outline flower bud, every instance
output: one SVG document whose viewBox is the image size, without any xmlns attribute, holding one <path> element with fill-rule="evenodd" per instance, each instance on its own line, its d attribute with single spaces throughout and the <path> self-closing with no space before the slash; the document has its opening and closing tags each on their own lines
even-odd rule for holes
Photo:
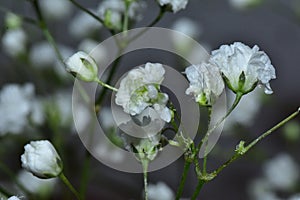
<svg viewBox="0 0 300 200">
<path fill-rule="evenodd" d="M 75 76 L 84 81 L 90 82 L 95 81 L 99 78 L 97 77 L 98 73 L 98 68 L 96 63 L 91 56 L 90 56 L 84 52 L 80 51 L 79 51 L 66 60 L 66 64 L 67 68 L 65 69 L 70 73 L 71 73 Z"/>
<path fill-rule="evenodd" d="M 40 140 L 42 141 L 33 141 L 28 144 L 24 147 L 25 151 L 23 155 L 21 156 L 22 166 L 24 168 L 30 172 L 34 175 L 40 178 L 51 178 L 56 177 L 60 175 L 63 169 L 63 165 L 60 157 L 53 146 L 49 141 L 45 140 Z"/>
</svg>

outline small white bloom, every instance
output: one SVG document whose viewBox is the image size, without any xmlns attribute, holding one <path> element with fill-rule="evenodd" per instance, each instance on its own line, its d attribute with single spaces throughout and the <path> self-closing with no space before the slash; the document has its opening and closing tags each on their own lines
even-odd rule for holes
<svg viewBox="0 0 300 200">
<path fill-rule="evenodd" d="M 50 0 L 52 1 L 46 0 L 40 0 L 40 3 L 41 9 L 44 15 L 50 19 L 57 20 L 62 19 L 68 17 L 71 13 L 72 9 L 72 5 L 69 1 L 57 0 Z"/>
<path fill-rule="evenodd" d="M 22 167 L 30 172 L 34 175 L 40 178 L 51 178 L 59 176 L 62 171 L 63 167 L 63 165 L 60 157 L 53 146 L 49 141 L 45 140 L 42 140 L 38 141 L 33 141 L 28 144 L 24 147 L 25 151 L 21 158 L 22 163 Z"/>
<path fill-rule="evenodd" d="M 185 9 L 188 2 L 188 0 L 158 0 L 158 4 L 159 2 L 160 6 L 164 6 L 167 5 L 171 6 L 173 13 L 175 13 L 179 11 L 180 10 Z"/>
<path fill-rule="evenodd" d="M 263 1 L 261 0 L 229 0 L 230 5 L 236 9 L 241 10 L 245 9 L 252 6 L 259 4 L 259 3 Z"/>
<path fill-rule="evenodd" d="M 25 52 L 26 48 L 27 37 L 24 31 L 20 28 L 16 29 L 11 29 L 4 33 L 2 40 L 2 46 L 4 51 L 9 55 L 13 57 L 15 57 Z"/>
<path fill-rule="evenodd" d="M 278 155 L 274 158 L 265 163 L 264 168 L 264 173 L 271 186 L 275 188 L 276 189 L 280 189 L 284 190 L 292 188 L 297 182 L 298 179 L 300 174 L 299 173 L 299 168 L 295 162 L 290 155 L 282 153 Z"/>
<path fill-rule="evenodd" d="M 79 12 L 73 19 L 70 23 L 68 29 L 69 29 L 69 33 L 74 37 L 78 39 L 81 39 L 89 36 L 100 29 L 103 26 L 99 22 L 88 14 L 84 12 Z M 93 10 L 90 11 L 94 12 Z"/>
<path fill-rule="evenodd" d="M 43 123 L 45 120 L 44 106 L 43 103 L 45 103 L 41 100 L 40 100 L 37 99 L 32 102 L 32 106 L 30 118 L 34 124 L 39 125 L 43 124 Z"/>
<path fill-rule="evenodd" d="M 24 170 L 22 170 L 17 176 L 18 181 L 30 192 L 34 194 L 38 194 L 47 196 L 53 190 L 55 185 L 57 181 L 57 179 L 41 179 L 36 177 L 31 173 Z"/>
<path fill-rule="evenodd" d="M 159 182 L 156 184 L 149 184 L 148 188 L 148 192 L 149 200 L 174 200 L 174 194 L 172 190 L 163 182 Z"/>
<path fill-rule="evenodd" d="M 270 94 L 273 92 L 270 86 L 269 81 L 276 78 L 275 71 L 274 67 L 273 67 L 269 58 L 265 52 L 259 50 L 259 46 L 254 46 L 252 49 L 244 44 L 240 42 L 236 42 L 230 45 L 223 45 L 217 50 L 212 51 L 211 61 L 215 63 L 219 68 L 222 73 L 229 88 L 235 92 L 240 92 L 244 94 L 250 92 L 255 88 L 257 84 L 262 84 L 265 88 L 265 93 Z"/>
<path fill-rule="evenodd" d="M 7 199 L 8 200 L 22 200 L 20 199 L 16 196 L 12 196 Z"/>
<path fill-rule="evenodd" d="M 183 17 L 175 21 L 172 27 L 173 30 L 180 32 L 189 36 L 190 37 L 195 39 L 201 35 L 203 31 L 202 27 L 198 24 L 200 23 L 192 20 L 192 19 L 185 17 Z M 175 39 L 174 37 L 174 43 L 175 41 L 176 37 Z"/>
<path fill-rule="evenodd" d="M 66 60 L 66 64 L 67 66 L 66 70 L 70 73 L 75 74 L 80 79 L 84 81 L 96 81 L 98 78 L 98 69 L 97 65 L 93 59 L 93 58 L 88 55 L 87 53 L 80 51 L 79 51 Z"/>
<path fill-rule="evenodd" d="M 34 94 L 34 85 L 30 84 L 25 84 L 24 86 L 20 86 L 15 84 L 8 84 L 2 88 L 0 95 L 0 134 L 13 133 L 20 133 L 26 126 L 28 122 L 27 118 L 31 111 L 32 107 L 32 101 Z"/>
<path fill-rule="evenodd" d="M 52 67 L 53 64 L 56 58 L 55 52 L 48 42 L 44 41 L 34 44 L 30 50 L 29 57 L 32 64 L 37 67 L 44 68 Z"/>
<path fill-rule="evenodd" d="M 185 72 L 189 81 L 190 81 L 190 85 L 188 89 L 186 90 L 186 94 L 189 95 L 193 94 L 195 98 L 195 101 L 204 106 L 210 106 L 214 104 L 216 100 L 222 93 L 224 89 L 224 83 L 220 73 L 218 69 L 214 64 L 210 63 L 202 63 L 199 65 L 193 65 L 187 68 L 186 68 Z"/>
<path fill-rule="evenodd" d="M 156 106 L 158 111 L 161 113 L 162 119 L 169 121 L 168 111 L 166 111 L 166 104 L 168 100 L 168 95 L 163 93 L 159 92 L 160 87 L 159 86 L 162 82 L 164 78 L 165 71 L 162 65 L 158 63 L 146 63 L 145 67 L 140 67 L 136 69 L 131 70 L 120 82 L 120 86 L 116 95 L 116 99 L 115 100 L 116 104 L 122 106 L 125 112 L 133 116 L 139 114 L 149 106 L 153 106 L 155 103 L 159 104 L 164 107 Z"/>
</svg>

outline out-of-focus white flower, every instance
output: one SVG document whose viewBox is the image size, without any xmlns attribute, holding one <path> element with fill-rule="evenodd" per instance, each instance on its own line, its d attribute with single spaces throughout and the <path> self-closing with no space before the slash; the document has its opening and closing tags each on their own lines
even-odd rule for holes
<svg viewBox="0 0 300 200">
<path fill-rule="evenodd" d="M 200 26 L 198 22 L 196 22 L 191 19 L 186 17 L 183 17 L 175 21 L 172 27 L 173 30 L 180 32 L 189 36 L 190 37 L 195 39 L 201 35 L 203 31 L 201 26 Z M 174 43 L 175 41 L 176 37 L 175 39 L 174 37 Z"/>
<path fill-rule="evenodd" d="M 30 173 L 24 170 L 22 170 L 17 176 L 18 181 L 30 192 L 34 194 L 38 194 L 41 196 L 48 196 L 53 190 L 55 185 L 57 181 L 56 180 L 58 179 L 42 179 L 38 178 Z"/>
<path fill-rule="evenodd" d="M 74 74 L 80 79 L 84 81 L 94 81 L 98 80 L 98 67 L 97 65 L 91 56 L 84 52 L 80 51 L 76 53 L 69 58 L 68 58 L 66 62 L 65 62 L 67 67 L 66 70 L 70 73 Z"/>
<path fill-rule="evenodd" d="M 25 52 L 26 48 L 27 37 L 25 32 L 20 28 L 16 29 L 11 29 L 5 32 L 5 33 L 2 38 L 2 46 L 4 51 L 9 55 L 13 57 L 19 56 L 21 54 Z"/>
<path fill-rule="evenodd" d="M 44 68 L 52 67 L 53 64 L 56 59 L 56 57 L 55 53 L 53 49 L 48 42 L 44 41 L 37 43 L 30 49 L 30 55 L 29 53 L 30 60 L 33 65 L 37 67 Z"/>
<path fill-rule="evenodd" d="M 149 106 L 153 106 L 155 110 L 161 113 L 161 118 L 167 122 L 171 119 L 172 115 L 172 111 L 165 106 L 168 100 L 168 95 L 164 93 L 159 92 L 161 84 L 164 78 L 165 71 L 162 65 L 158 63 L 146 63 L 144 68 L 140 67 L 136 69 L 131 70 L 120 82 L 120 86 L 116 95 L 116 99 L 115 100 L 116 104 L 122 106 L 125 112 L 133 116 L 139 114 Z"/>
<path fill-rule="evenodd" d="M 30 118 L 34 124 L 39 125 L 40 125 L 45 121 L 44 104 L 43 100 L 37 99 L 32 102 L 32 107 L 31 111 Z"/>
<path fill-rule="evenodd" d="M 63 165 L 60 157 L 53 146 L 49 141 L 45 140 L 42 140 L 38 141 L 32 141 L 28 144 L 24 146 L 25 151 L 21 158 L 22 163 L 22 167 L 30 172 L 34 175 L 40 178 L 51 178 L 59 176 L 62 171 L 63 167 Z"/>
<path fill-rule="evenodd" d="M 46 17 L 50 19 L 57 20 L 62 19 L 69 16 L 71 13 L 72 9 L 72 5 L 69 1 L 57 0 L 50 0 L 52 1 L 46 0 L 40 0 L 40 3 L 41 9 L 43 13 Z"/>
<path fill-rule="evenodd" d="M 229 0 L 230 5 L 234 8 L 240 10 L 241 10 L 254 6 L 258 5 L 264 0 Z"/>
<path fill-rule="evenodd" d="M 203 31 L 201 26 L 200 26 L 198 22 L 196 22 L 188 18 L 184 17 L 177 20 L 176 20 L 171 28 L 176 31 L 180 32 L 196 40 L 199 39 L 199 38 Z M 196 58 L 197 57 L 199 57 L 198 53 L 200 52 L 198 50 L 194 50 L 196 44 L 199 45 L 198 42 L 195 41 L 191 39 L 189 39 L 185 37 L 179 38 L 180 37 L 178 33 L 174 33 L 173 35 L 172 33 L 172 42 L 177 51 L 179 51 L 184 57 L 185 58 L 191 58 L 193 52 L 197 52 Z"/>
<path fill-rule="evenodd" d="M 214 64 L 210 63 L 205 63 L 203 62 L 202 64 L 196 65 L 189 66 L 189 67 L 185 69 L 185 72 L 189 81 L 190 81 L 190 85 L 186 92 L 187 95 L 194 95 L 195 99 L 195 101 L 204 106 L 210 106 L 214 104 L 216 100 L 222 93 L 224 89 L 224 83 L 220 73 L 218 69 Z"/>
<path fill-rule="evenodd" d="M 235 92 L 240 92 L 244 94 L 250 92 L 255 88 L 257 84 L 262 84 L 265 88 L 265 93 L 270 94 L 273 92 L 270 86 L 269 81 L 276 78 L 275 71 L 274 67 L 273 67 L 269 58 L 265 52 L 259 51 L 259 47 L 255 45 L 252 49 L 244 44 L 240 42 L 236 42 L 230 45 L 223 45 L 217 50 L 212 51 L 211 61 L 216 63 L 222 73 L 227 84 L 229 88 Z"/>
<path fill-rule="evenodd" d="M 21 200 L 16 196 L 12 196 L 7 199 L 8 200 Z"/>
<path fill-rule="evenodd" d="M 300 194 L 296 194 L 288 198 L 288 200 L 300 200 Z"/>
<path fill-rule="evenodd" d="M 174 194 L 172 190 L 163 182 L 159 182 L 156 184 L 149 184 L 148 189 L 148 196 L 149 200 L 173 200 L 174 198 Z"/>
<path fill-rule="evenodd" d="M 105 25 L 112 29 L 121 30 L 122 22 L 122 17 L 124 14 L 126 9 L 125 2 L 126 1 L 120 0 L 105 0 L 100 3 L 98 8 L 98 12 L 101 18 L 105 21 Z M 138 20 L 142 17 L 139 13 L 139 12 L 144 6 L 145 8 L 145 1 L 143 0 L 139 0 L 141 1 L 131 2 L 128 11 L 128 16 L 130 20 Z"/>
<path fill-rule="evenodd" d="M 251 199 L 260 200 L 280 200 L 273 192 L 271 187 L 268 181 L 264 179 L 256 179 L 252 181 L 248 187 L 248 192 L 251 198 Z"/>
<path fill-rule="evenodd" d="M 270 185 L 276 189 L 280 189 L 285 190 L 289 189 L 295 185 L 299 177 L 299 168 L 295 162 L 290 155 L 283 153 L 278 155 L 274 158 L 265 163 L 265 164 L 263 168 L 266 179 L 269 181 Z"/>
<path fill-rule="evenodd" d="M 180 10 L 185 9 L 188 2 L 188 0 L 158 0 L 158 4 L 159 2 L 160 6 L 164 6 L 167 5 L 171 6 L 171 8 L 173 12 L 174 13 L 178 12 Z"/>
<path fill-rule="evenodd" d="M 80 43 L 78 48 L 79 50 L 84 52 L 88 52 L 91 57 L 95 60 L 97 64 L 99 64 L 105 60 L 107 56 L 106 50 L 105 50 L 103 46 L 99 45 L 99 43 L 91 39 L 85 39 Z"/>
<path fill-rule="evenodd" d="M 102 160 L 106 160 L 115 163 L 121 163 L 124 159 L 125 158 L 124 155 L 120 151 L 119 147 L 114 145 L 113 143 L 109 142 L 100 142 L 95 148 L 94 146 L 95 150 L 94 151 L 96 155 L 100 157 Z"/>
<path fill-rule="evenodd" d="M 229 128 L 236 123 L 238 123 L 246 126 L 250 126 L 252 125 L 254 121 L 253 121 L 255 116 L 259 110 L 261 106 L 261 96 L 264 92 L 259 88 L 255 88 L 253 92 L 249 93 L 242 98 L 244 99 L 242 99 L 234 110 L 226 120 L 225 128 Z M 227 95 L 229 103 L 229 105 L 232 105 L 236 95 L 231 92 L 230 91 Z"/>
<path fill-rule="evenodd" d="M 31 111 L 32 105 L 32 101 L 34 94 L 34 85 L 28 83 L 23 86 L 21 86 L 14 84 L 9 84 L 3 87 L 0 96 L 0 135 L 8 133 L 20 133 L 26 126 L 28 121 L 27 118 Z"/>
<path fill-rule="evenodd" d="M 100 29 L 103 26 L 99 22 L 88 14 L 84 12 L 79 12 L 73 19 L 70 23 L 69 27 L 68 27 L 70 34 L 74 37 L 78 39 L 81 39 L 89 36 Z M 90 11 L 94 12 L 93 10 Z"/>
</svg>

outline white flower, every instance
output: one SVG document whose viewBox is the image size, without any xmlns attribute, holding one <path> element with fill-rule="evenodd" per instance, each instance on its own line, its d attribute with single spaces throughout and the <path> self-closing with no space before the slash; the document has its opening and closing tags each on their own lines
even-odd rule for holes
<svg viewBox="0 0 300 200">
<path fill-rule="evenodd" d="M 19 56 L 21 54 L 25 52 L 26 48 L 27 37 L 24 31 L 20 28 L 16 29 L 11 29 L 5 32 L 2 39 L 2 46 L 4 51 L 9 55 L 13 57 Z"/>
<path fill-rule="evenodd" d="M 158 182 L 158 183 L 154 185 L 155 184 L 149 184 L 148 189 L 148 194 L 149 200 L 174 200 L 174 194 L 172 190 L 164 183 L 162 182 Z"/>
<path fill-rule="evenodd" d="M 38 194 L 47 196 L 53 190 L 55 185 L 57 181 L 57 179 L 41 179 L 36 177 L 30 173 L 24 170 L 23 170 L 19 172 L 17 176 L 18 181 L 30 192 L 34 194 Z"/>
<path fill-rule="evenodd" d="M 21 200 L 19 198 L 15 196 L 12 196 L 7 199 L 8 200 Z"/>
<path fill-rule="evenodd" d="M 188 2 L 188 0 L 158 0 L 158 4 L 159 2 L 160 6 L 164 6 L 167 5 L 171 6 L 171 8 L 173 12 L 174 13 L 178 12 L 180 10 L 185 9 L 186 6 Z"/>
<path fill-rule="evenodd" d="M 50 19 L 58 20 L 61 19 L 68 17 L 71 13 L 72 9 L 72 5 L 69 1 L 57 0 L 50 0 L 52 1 L 46 0 L 40 0 L 40 6 L 42 11 L 44 15 Z"/>
<path fill-rule="evenodd" d="M 66 64 L 67 66 L 66 70 L 70 73 L 74 74 L 80 79 L 84 81 L 96 81 L 98 78 L 98 69 L 97 65 L 93 59 L 92 57 L 91 57 L 87 54 L 85 52 L 79 51 L 66 60 Z"/>
<path fill-rule="evenodd" d="M 214 64 L 210 63 L 202 63 L 199 65 L 193 65 L 187 68 L 186 68 L 185 72 L 189 81 L 190 81 L 190 85 L 188 89 L 186 90 L 186 94 L 189 95 L 193 94 L 195 98 L 195 101 L 204 106 L 210 106 L 214 104 L 216 100 L 222 93 L 224 89 L 224 83 L 220 73 L 218 69 Z"/>
<path fill-rule="evenodd" d="M 89 36 L 102 27 L 102 24 L 101 24 L 95 19 L 88 14 L 84 12 L 79 12 L 73 19 L 70 23 L 68 29 L 69 29 L 69 33 L 74 37 L 78 39 L 84 38 Z M 90 11 L 94 12 L 93 10 Z"/>
<path fill-rule="evenodd" d="M 146 63 L 145 67 L 140 67 L 136 69 L 131 70 L 120 82 L 120 86 L 116 95 L 116 99 L 115 100 L 116 104 L 122 106 L 125 112 L 133 116 L 139 114 L 149 106 L 152 106 L 157 103 L 163 107 L 157 105 L 155 106 L 159 112 L 161 112 L 162 119 L 168 122 L 170 119 L 165 109 L 165 106 L 168 100 L 168 95 L 163 93 L 159 92 L 160 87 L 159 86 L 162 82 L 164 78 L 165 71 L 162 65 L 158 63 Z"/>
<path fill-rule="evenodd" d="M 52 67 L 53 64 L 56 58 L 55 52 L 48 42 L 44 41 L 34 44 L 30 50 L 29 57 L 31 62 L 34 66 L 43 68 Z"/>
<path fill-rule="evenodd" d="M 276 78 L 275 71 L 268 56 L 263 51 L 259 51 L 259 47 L 255 45 L 252 49 L 240 42 L 236 42 L 230 45 L 223 45 L 217 50 L 212 51 L 211 61 L 216 63 L 222 73 L 229 88 L 235 92 L 240 92 L 244 94 L 250 92 L 255 88 L 257 84 L 262 84 L 265 88 L 265 93 L 270 94 L 273 92 L 270 86 L 269 81 Z"/>
<path fill-rule="evenodd" d="M 292 188 L 297 182 L 300 174 L 299 173 L 299 168 L 295 162 L 290 155 L 282 153 L 278 155 L 274 158 L 265 163 L 264 168 L 264 173 L 271 186 L 275 188 L 276 189 L 286 190 Z"/>
<path fill-rule="evenodd" d="M 22 163 L 22 167 L 30 172 L 34 175 L 40 178 L 51 178 L 59 176 L 61 174 L 63 167 L 63 165 L 60 157 L 53 146 L 49 141 L 45 140 L 42 140 L 38 141 L 33 141 L 28 144 L 24 147 L 25 151 L 21 158 Z"/>
<path fill-rule="evenodd" d="M 0 95 L 0 134 L 11 133 L 20 133 L 26 126 L 28 121 L 27 118 L 31 111 L 32 105 L 32 101 L 34 94 L 34 86 L 31 84 L 25 84 L 24 86 L 20 86 L 15 84 L 8 84 L 2 88 Z"/>
<path fill-rule="evenodd" d="M 45 120 L 44 106 L 43 103 L 45 103 L 41 100 L 35 99 L 37 100 L 32 101 L 32 106 L 30 118 L 34 124 L 39 125 L 43 124 L 43 123 Z"/>
<path fill-rule="evenodd" d="M 242 10 L 252 6 L 254 6 L 260 3 L 261 2 L 263 1 L 261 0 L 229 0 L 230 5 L 235 8 L 239 10 Z"/>
</svg>

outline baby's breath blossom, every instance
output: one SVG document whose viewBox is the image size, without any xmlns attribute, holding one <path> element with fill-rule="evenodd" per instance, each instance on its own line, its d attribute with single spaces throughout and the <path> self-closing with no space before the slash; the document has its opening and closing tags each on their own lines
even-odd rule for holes
<svg viewBox="0 0 300 200">
<path fill-rule="evenodd" d="M 165 71 L 162 65 L 158 63 L 146 63 L 145 68 L 141 67 L 132 70 L 121 80 L 120 87 L 116 95 L 116 99 L 115 100 L 116 104 L 122 106 L 125 112 L 133 116 L 139 114 L 149 106 L 153 106 L 153 107 L 160 115 L 163 120 L 167 122 L 171 121 L 172 114 L 171 110 L 166 107 L 166 104 L 168 100 L 168 95 L 160 92 L 160 85 L 164 78 Z"/>
<path fill-rule="evenodd" d="M 210 63 L 204 63 L 204 62 L 198 65 L 193 65 L 186 68 L 185 72 L 189 81 L 190 81 L 190 85 L 186 92 L 187 95 L 194 95 L 195 99 L 195 101 L 204 106 L 210 106 L 214 104 L 216 100 L 222 93 L 224 89 L 224 83 L 220 73 L 218 69 L 214 64 Z"/>
<path fill-rule="evenodd" d="M 299 171 L 299 167 L 289 154 L 283 153 L 281 153 L 274 158 L 265 163 L 263 170 L 264 169 L 265 176 L 269 183 L 274 189 L 285 190 L 291 189 L 297 182 L 300 175 Z"/>
<path fill-rule="evenodd" d="M 57 20 L 62 19 L 68 17 L 71 13 L 72 9 L 72 5 L 69 1 L 55 0 L 50 0 L 52 1 L 46 0 L 40 0 L 40 3 L 41 9 L 44 15 L 50 19 Z"/>
<path fill-rule="evenodd" d="M 2 38 L 2 46 L 4 51 L 9 55 L 13 57 L 19 56 L 20 55 L 25 52 L 26 48 L 27 37 L 23 29 L 19 28 L 17 29 L 11 29 L 5 32 L 5 33 Z"/>
<path fill-rule="evenodd" d="M 148 195 L 149 200 L 173 200 L 174 198 L 174 194 L 172 190 L 163 182 L 159 182 L 156 184 L 149 184 L 148 189 Z"/>
<path fill-rule="evenodd" d="M 232 91 L 241 93 L 245 94 L 252 91 L 258 84 L 265 86 L 265 93 L 270 94 L 273 92 L 270 86 L 269 81 L 276 78 L 275 71 L 274 67 L 273 67 L 269 58 L 265 52 L 259 51 L 259 47 L 255 45 L 252 49 L 244 44 L 240 42 L 236 42 L 230 45 L 223 45 L 217 50 L 212 51 L 211 61 L 215 63 L 219 68 L 223 75 L 227 85 Z"/>
<path fill-rule="evenodd" d="M 21 158 L 22 163 L 22 167 L 30 172 L 34 175 L 40 178 L 51 178 L 59 176 L 61 174 L 63 167 L 62 162 L 60 157 L 53 146 L 49 141 L 45 140 L 42 140 L 38 141 L 32 141 L 28 144 L 24 146 L 25 151 Z"/>
<path fill-rule="evenodd" d="M 32 100 L 34 96 L 34 85 L 29 83 L 22 86 L 15 84 L 9 84 L 4 86 L 1 91 L 0 96 L 0 135 L 8 133 L 12 133 L 16 134 L 21 132 L 26 126 L 28 122 L 27 118 L 32 110 Z"/>
<path fill-rule="evenodd" d="M 188 0 L 158 0 L 158 2 L 160 5 L 161 6 L 170 6 L 172 11 L 174 12 L 172 13 L 175 13 L 179 11 L 180 10 L 185 9 L 186 6 L 188 2 Z"/>
<path fill-rule="evenodd" d="M 86 53 L 82 51 L 79 51 L 66 60 L 66 64 L 67 68 L 66 69 L 68 72 L 73 74 L 83 81 L 88 81 L 88 82 L 92 81 L 96 81 L 98 78 L 98 67 L 93 58 L 89 55 Z"/>
</svg>

